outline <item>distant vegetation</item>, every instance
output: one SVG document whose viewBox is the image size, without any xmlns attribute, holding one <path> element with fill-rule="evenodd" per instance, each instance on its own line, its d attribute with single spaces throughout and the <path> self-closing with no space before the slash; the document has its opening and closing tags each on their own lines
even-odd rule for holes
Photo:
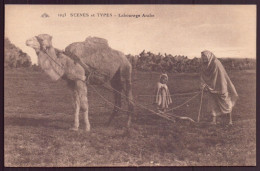
<svg viewBox="0 0 260 171">
<path fill-rule="evenodd" d="M 163 55 L 159 53 L 157 55 L 150 52 L 145 52 L 145 49 L 144 51 L 140 53 L 141 54 L 135 56 L 131 55 L 132 54 L 127 55 L 128 60 L 130 61 L 134 69 L 140 70 L 143 71 L 155 71 L 159 72 L 163 70 L 169 72 L 177 72 L 179 73 L 186 72 L 190 73 L 195 72 L 199 72 L 200 70 L 200 58 L 198 58 L 194 57 L 193 59 L 189 59 L 187 56 L 179 55 L 172 56 L 171 54 L 165 54 Z M 247 70 L 256 69 L 256 61 L 255 59 L 245 58 L 219 58 L 219 59 L 227 70 Z"/>
<path fill-rule="evenodd" d="M 32 63 L 31 64 L 31 60 L 30 56 L 29 56 L 20 49 L 13 44 L 12 44 L 8 38 L 5 38 L 4 47 L 4 55 L 5 59 L 4 64 L 5 68 L 15 68 L 26 67 L 30 67 Z"/>
<path fill-rule="evenodd" d="M 187 72 L 185 73 L 200 72 L 200 58 L 194 57 L 193 59 L 189 59 L 187 56 L 179 55 L 174 56 L 170 54 L 155 54 L 151 52 L 145 52 L 145 50 L 138 55 L 132 55 L 130 54 L 126 55 L 127 59 L 129 60 L 132 65 L 134 69 L 141 71 L 153 71 L 160 72 L 163 70 L 167 72 L 174 73 L 178 73 Z M 30 67 L 34 71 L 41 71 L 40 67 L 35 64 L 32 65 L 30 56 L 29 56 L 20 49 L 10 42 L 9 38 L 5 38 L 5 68 L 11 68 Z M 256 59 L 244 58 L 219 58 L 219 59 L 227 70 L 249 70 L 256 69 Z"/>
</svg>

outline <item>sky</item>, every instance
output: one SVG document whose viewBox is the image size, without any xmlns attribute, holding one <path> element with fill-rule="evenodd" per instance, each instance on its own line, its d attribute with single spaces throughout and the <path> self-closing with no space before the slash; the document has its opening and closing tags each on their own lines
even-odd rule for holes
<svg viewBox="0 0 260 171">
<path fill-rule="evenodd" d="M 53 37 L 52 41 L 55 48 L 62 49 L 74 42 L 81 42 L 90 36 L 103 38 L 107 39 L 110 47 L 126 54 L 139 55 L 143 50 L 155 53 L 178 55 L 184 55 L 190 58 L 199 57 L 202 50 L 210 50 L 218 57 L 239 57 L 256 58 L 256 5 L 5 5 L 5 36 L 14 44 L 31 57 L 33 63 L 37 63 L 37 57 L 35 52 L 32 48 L 25 46 L 25 41 L 30 38 L 42 34 L 48 34 Z M 140 15 L 140 17 L 121 17 L 124 15 Z M 50 17 L 41 17 L 45 13 Z M 143 18 L 143 14 L 152 16 Z"/>
</svg>

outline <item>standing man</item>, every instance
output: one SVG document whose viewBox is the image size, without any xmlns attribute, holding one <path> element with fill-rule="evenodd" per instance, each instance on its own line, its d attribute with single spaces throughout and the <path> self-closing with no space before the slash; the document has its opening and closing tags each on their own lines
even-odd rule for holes
<svg viewBox="0 0 260 171">
<path fill-rule="evenodd" d="M 209 104 L 210 111 L 212 112 L 213 118 L 212 124 L 216 124 L 216 116 L 220 114 L 229 114 L 230 117 L 229 124 L 232 125 L 232 110 L 238 98 L 238 95 L 236 90 L 234 86 L 221 63 L 215 56 L 212 52 L 206 50 L 202 52 L 201 53 L 201 61 L 202 65 L 201 80 L 201 88 L 209 92 L 210 95 Z"/>
</svg>

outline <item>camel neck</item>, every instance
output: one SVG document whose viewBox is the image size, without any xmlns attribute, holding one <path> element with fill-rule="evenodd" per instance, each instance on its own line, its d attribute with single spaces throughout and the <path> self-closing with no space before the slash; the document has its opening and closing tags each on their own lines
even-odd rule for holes
<svg viewBox="0 0 260 171">
<path fill-rule="evenodd" d="M 46 51 L 42 51 L 45 53 L 50 57 L 55 58 L 53 59 L 57 59 L 57 54 L 56 56 L 55 49 L 53 47 L 49 47 Z"/>
<path fill-rule="evenodd" d="M 47 48 L 49 49 L 45 52 L 41 50 L 38 54 L 38 58 L 39 64 L 44 71 L 52 78 L 50 79 L 57 80 L 64 75 L 64 71 L 65 73 L 63 66 L 57 56 L 54 48 Z"/>
</svg>

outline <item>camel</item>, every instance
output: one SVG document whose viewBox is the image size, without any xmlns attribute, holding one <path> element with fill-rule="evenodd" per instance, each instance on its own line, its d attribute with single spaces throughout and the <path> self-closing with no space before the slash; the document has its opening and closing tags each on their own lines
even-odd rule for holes
<svg viewBox="0 0 260 171">
<path fill-rule="evenodd" d="M 73 43 L 67 47 L 66 46 L 65 52 L 57 49 L 52 46 L 52 36 L 45 34 L 41 34 L 31 38 L 26 41 L 26 45 L 34 49 L 38 57 L 38 64 L 52 80 L 56 81 L 61 78 L 67 81 L 69 86 L 73 90 L 74 114 L 74 125 L 71 130 L 77 131 L 79 127 L 79 113 L 81 108 L 84 113 L 85 130 L 90 132 L 90 126 L 88 114 L 88 107 L 87 88 L 86 79 L 89 78 L 91 83 L 95 84 L 104 84 L 104 81 L 110 82 L 111 86 L 114 90 L 114 97 L 115 103 L 113 111 L 107 123 L 109 125 L 121 107 L 121 92 L 124 90 L 128 104 L 128 117 L 127 128 L 130 128 L 134 108 L 132 92 L 131 77 L 132 68 L 124 54 L 109 47 L 105 39 L 88 37 L 84 42 Z"/>
</svg>

